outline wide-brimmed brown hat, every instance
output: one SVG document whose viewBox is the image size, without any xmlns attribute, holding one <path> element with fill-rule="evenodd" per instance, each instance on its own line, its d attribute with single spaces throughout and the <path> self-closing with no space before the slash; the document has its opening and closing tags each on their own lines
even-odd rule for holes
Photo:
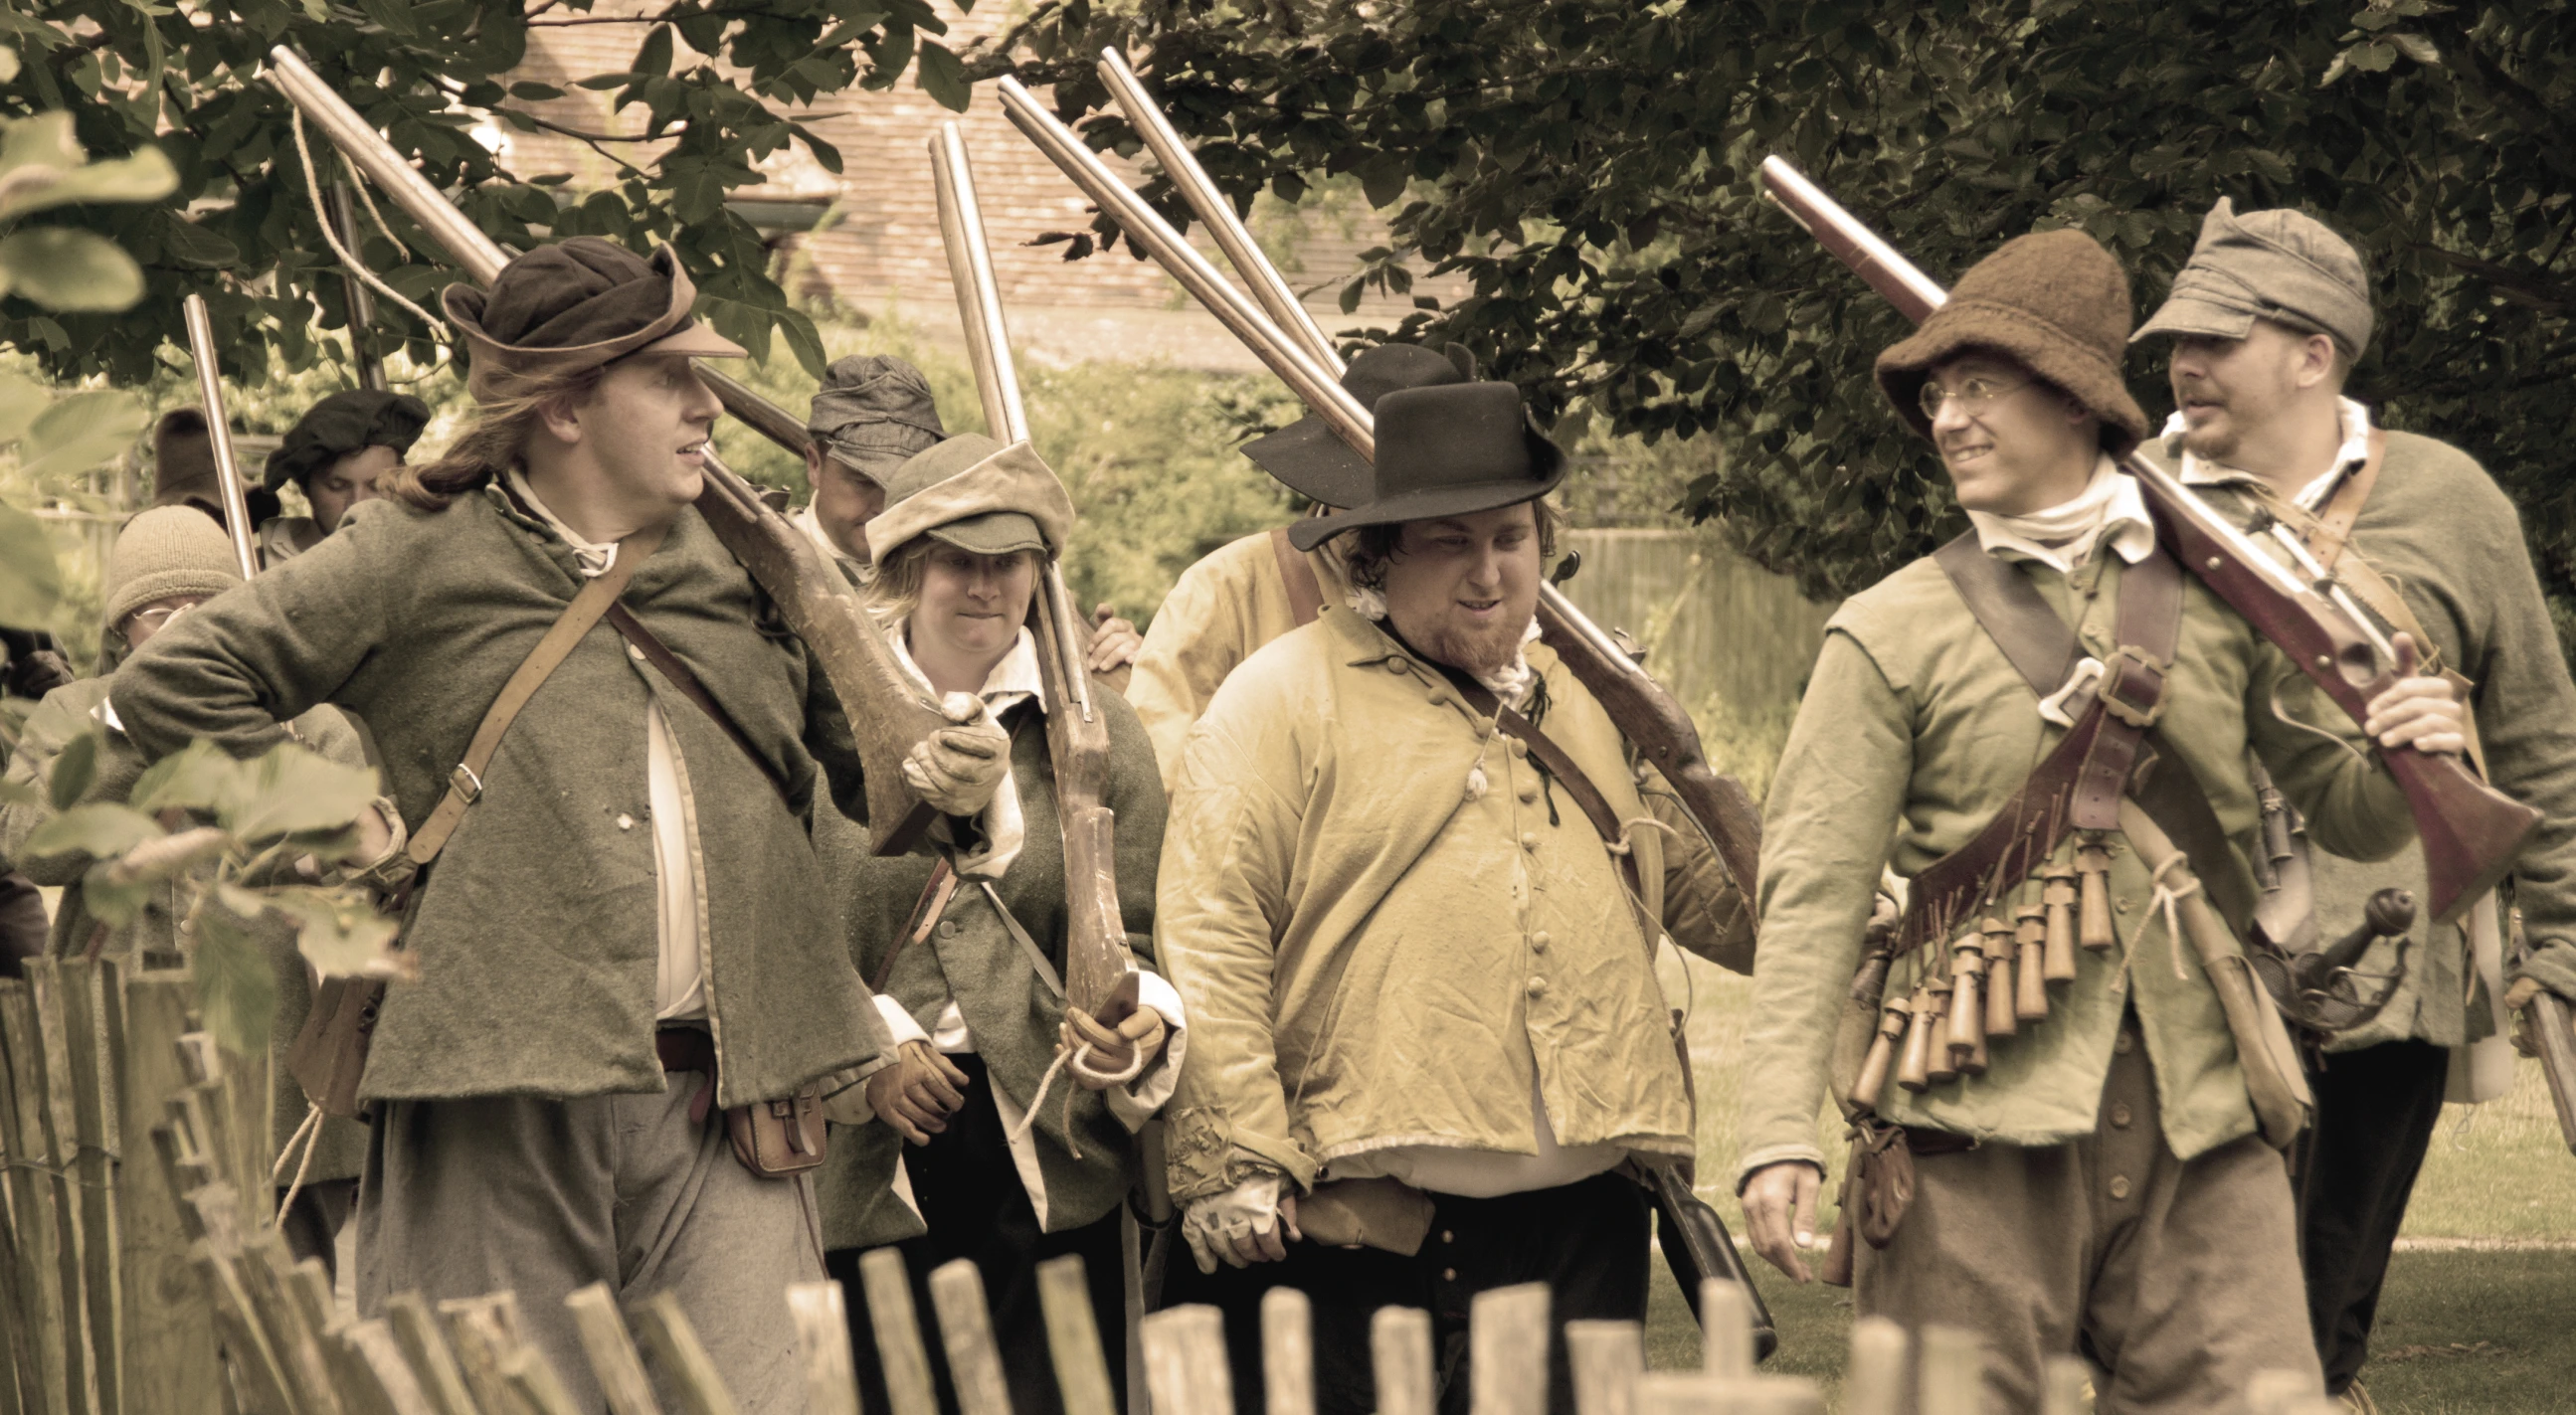
<svg viewBox="0 0 2576 1415">
<path fill-rule="evenodd" d="M 2145 437 L 2149 421 L 2122 381 L 2121 365 L 2133 319 L 2129 282 L 2117 259 L 2089 235 L 2073 228 L 2027 234 L 2007 242 L 1960 277 L 1947 300 L 1909 338 L 1885 350 L 1876 361 L 1876 380 L 1901 417 L 1928 440 L 1932 429 L 1919 404 L 1920 391 L 1932 367 L 1967 351 L 1982 350 L 2008 357 L 2074 399 L 2101 421 L 2104 445 L 2122 454 Z"/>
<path fill-rule="evenodd" d="M 1370 495 L 1371 467 L 1318 416 L 1311 414 L 1243 447 L 1244 454 L 1277 480 L 1313 503 L 1339 508 L 1350 506 Z M 1385 394 L 1409 388 L 1462 384 L 1476 377 L 1474 357 L 1464 346 L 1452 343 L 1438 350 L 1419 345 L 1390 343 L 1365 350 L 1351 361 L 1340 382 L 1365 407 L 1373 407 Z"/>
<path fill-rule="evenodd" d="M 1335 516 L 1302 520 L 1289 529 L 1291 542 L 1308 551 L 1340 533 L 1366 526 L 1471 514 L 1533 500 L 1555 489 L 1567 475 L 1568 457 L 1529 418 L 1519 388 L 1510 382 L 1482 381 L 1397 390 L 1378 399 L 1373 410 L 1376 458 L 1368 495 Z"/>
<path fill-rule="evenodd" d="M 466 336 L 473 358 L 468 390 L 482 402 L 508 396 L 513 378 L 571 374 L 647 350 L 703 357 L 743 357 L 747 351 L 693 319 L 695 289 L 671 245 L 659 245 L 649 259 L 603 238 L 583 236 L 539 247 L 508 262 L 488 290 L 465 284 L 448 285 L 441 297 L 447 318 Z"/>
</svg>

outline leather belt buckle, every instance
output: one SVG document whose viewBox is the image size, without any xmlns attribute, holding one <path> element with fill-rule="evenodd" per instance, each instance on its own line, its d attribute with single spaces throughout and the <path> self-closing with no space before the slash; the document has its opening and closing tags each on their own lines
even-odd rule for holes
<svg viewBox="0 0 2576 1415">
<path fill-rule="evenodd" d="M 467 764 L 459 763 L 451 774 L 450 788 L 468 805 L 475 803 L 482 793 L 482 780 Z"/>
<path fill-rule="evenodd" d="M 2080 660 L 2071 671 L 2065 683 L 2038 704 L 2038 713 L 2044 720 L 2063 728 L 2073 728 L 2075 720 L 2068 707 L 2102 680 L 2106 670 L 2104 663 L 2099 659 L 2088 656 Z"/>
<path fill-rule="evenodd" d="M 2106 712 L 2118 720 L 2140 730 L 2151 727 L 2161 715 L 2163 693 L 2168 664 L 2146 650 L 2133 645 L 2121 645 L 2106 662 L 2098 691 Z"/>
</svg>

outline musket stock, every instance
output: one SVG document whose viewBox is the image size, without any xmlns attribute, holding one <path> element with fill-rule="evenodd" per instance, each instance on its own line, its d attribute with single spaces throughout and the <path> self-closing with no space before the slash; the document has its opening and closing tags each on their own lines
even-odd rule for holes
<svg viewBox="0 0 2576 1415">
<path fill-rule="evenodd" d="M 1136 969 L 1116 891 L 1114 813 L 1103 803 L 1108 784 L 1110 745 L 1106 721 L 1095 708 L 1077 616 L 1057 562 L 1044 565 L 1031 611 L 1048 706 L 1046 725 L 1064 846 L 1069 923 L 1065 975 L 1067 1001 L 1109 1024 L 1138 1004 Z M 938 211 L 954 289 L 988 428 L 1003 443 L 1028 441 L 1028 425 L 968 153 L 958 124 L 944 121 L 930 141 Z"/>
<path fill-rule="evenodd" d="M 2395 666 L 2375 652 L 2371 634 L 2351 615 L 2270 557 L 2163 468 L 2132 450 L 2120 467 L 2137 479 L 2166 539 L 2184 565 L 2288 657 L 2358 724 L 2368 717 L 2368 704 L 2399 681 Z M 2430 906 L 2438 923 L 2450 923 L 2503 879 L 2542 817 L 2481 781 L 2457 758 L 2408 748 L 2377 750 L 2406 797 L 2425 853 Z M 1946 292 L 1776 154 L 1760 168 L 1765 194 L 1911 321 L 1919 324 L 1946 300 Z"/>
<path fill-rule="evenodd" d="M 909 748 L 946 724 L 937 707 L 912 686 L 876 625 L 848 594 L 807 537 L 760 501 L 754 489 L 708 449 L 704 459 L 705 489 L 696 505 L 712 530 L 777 605 L 784 621 L 813 652 L 844 709 L 864 763 L 872 848 L 880 855 L 902 854 L 917 840 L 935 813 L 905 783 L 900 767 Z M 510 256 L 413 168 L 288 46 L 273 47 L 264 76 L 406 213 L 476 284 L 490 285 Z M 730 413 L 789 450 L 801 453 L 812 443 L 801 422 L 729 377 L 701 365 L 699 373 Z"/>
<path fill-rule="evenodd" d="M 260 567 L 256 546 L 256 528 L 250 525 L 246 494 L 235 457 L 212 336 L 208 309 L 201 295 L 189 294 L 183 301 L 183 317 L 199 386 L 222 506 L 239 567 L 245 581 L 255 577 Z"/>
<path fill-rule="evenodd" d="M 1248 299 L 1015 79 L 1005 77 L 996 86 L 1009 119 L 1144 251 L 1178 281 L 1363 458 L 1374 459 L 1373 417 L 1339 382 L 1342 361 L 1213 185 L 1115 51 L 1105 51 L 1099 67 L 1112 92 L 1224 250 L 1248 250 L 1253 259 L 1236 258 L 1237 273 L 1253 285 L 1261 303 Z M 1760 848 L 1760 813 L 1739 781 L 1714 771 L 1689 715 L 1665 689 L 1553 584 L 1541 585 L 1537 618 L 1543 639 L 1668 782 L 1739 888 L 1752 895 Z M 1286 329 L 1264 307 L 1298 310 Z"/>
</svg>

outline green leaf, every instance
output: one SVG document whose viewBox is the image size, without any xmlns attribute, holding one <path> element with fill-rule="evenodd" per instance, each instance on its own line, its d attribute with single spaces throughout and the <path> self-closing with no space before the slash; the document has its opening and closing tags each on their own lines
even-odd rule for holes
<svg viewBox="0 0 2576 1415">
<path fill-rule="evenodd" d="M 0 371 L 0 445 L 17 440 L 50 403 L 51 395 L 42 384 Z"/>
<path fill-rule="evenodd" d="M 55 401 L 30 427 L 21 446 L 21 477 L 32 480 L 88 470 L 118 455 L 139 435 L 148 419 L 148 412 L 138 398 L 121 390 L 102 389 L 79 392 Z"/>
<path fill-rule="evenodd" d="M 0 806 L 18 806 L 51 809 L 46 794 L 32 783 L 0 778 Z"/>
<path fill-rule="evenodd" d="M 159 235 L 165 250 L 172 258 L 184 263 L 209 268 L 230 268 L 240 264 L 242 258 L 238 247 L 227 239 L 186 220 L 174 212 L 164 212 Z"/>
<path fill-rule="evenodd" d="M 227 808 L 244 792 L 247 768 L 209 741 L 201 739 L 153 764 L 142 773 L 129 795 L 129 803 L 137 810 L 154 813 L 172 809 L 213 812 Z"/>
<path fill-rule="evenodd" d="M 96 779 L 99 753 L 105 739 L 102 731 L 94 729 L 79 734 L 66 743 L 56 758 L 49 782 L 49 798 L 53 811 L 68 811 L 80 802 Z"/>
<path fill-rule="evenodd" d="M 63 585 L 50 538 L 43 523 L 30 514 L 0 502 L 0 623 L 25 625 L 48 623 L 62 598 Z"/>
<path fill-rule="evenodd" d="M 5 83 L 15 80 L 19 71 L 19 59 L 14 49 L 0 45 L 0 83 Z"/>
<path fill-rule="evenodd" d="M 178 173 L 159 148 L 146 146 L 129 157 L 46 170 L 25 168 L 15 169 L 0 201 L 0 221 L 67 204 L 150 202 L 169 196 L 177 189 Z"/>
<path fill-rule="evenodd" d="M 48 308 L 68 312 L 117 312 L 133 306 L 143 295 L 142 271 L 134 259 L 115 243 L 94 233 L 59 226 L 23 230 L 0 240 L 0 289 Z"/>
<path fill-rule="evenodd" d="M 321 976 L 382 976 L 403 966 L 388 949 L 399 931 L 398 921 L 381 913 L 358 890 L 294 887 L 271 892 L 266 902 L 297 925 L 297 947 Z"/>
<path fill-rule="evenodd" d="M 249 928 L 222 911 L 205 910 L 197 916 L 197 944 L 192 962 L 203 1022 L 219 1043 L 242 1057 L 265 1057 L 269 1051 L 278 996 L 276 974 L 267 950 Z"/>
<path fill-rule="evenodd" d="M 807 374 L 819 380 L 823 377 L 829 359 L 819 332 L 812 319 L 804 312 L 790 308 L 778 311 L 776 315 L 777 328 L 784 336 L 791 351 Z"/>
<path fill-rule="evenodd" d="M 634 72 L 650 76 L 668 76 L 673 58 L 674 46 L 674 32 L 668 24 L 661 24 L 652 28 L 640 47 L 632 66 Z"/>
<path fill-rule="evenodd" d="M 528 101 L 549 101 L 565 97 L 564 91 L 551 85 L 529 81 L 520 81 L 509 84 L 509 91 L 512 96 Z"/>
<path fill-rule="evenodd" d="M 919 46 L 916 80 L 918 87 L 943 106 L 953 111 L 962 112 L 968 108 L 971 97 L 971 89 L 964 75 L 962 62 L 945 46 L 935 41 L 926 41 Z"/>
<path fill-rule="evenodd" d="M 30 858 L 83 854 L 102 860 L 112 859 L 140 844 L 166 834 L 157 820 L 128 806 L 111 803 L 94 803 L 68 808 L 30 834 L 24 849 Z"/>
<path fill-rule="evenodd" d="M 216 810 L 219 819 L 238 836 L 254 842 L 301 834 L 344 830 L 382 793 L 374 770 L 341 765 L 288 741 L 249 765 L 240 797 Z"/>
</svg>

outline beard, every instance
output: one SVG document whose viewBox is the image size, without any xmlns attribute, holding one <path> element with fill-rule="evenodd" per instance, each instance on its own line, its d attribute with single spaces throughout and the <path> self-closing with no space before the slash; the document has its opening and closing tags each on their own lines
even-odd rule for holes
<svg viewBox="0 0 2576 1415">
<path fill-rule="evenodd" d="M 1445 617 L 1414 640 L 1423 655 L 1481 678 L 1492 676 L 1511 666 L 1517 660 L 1529 621 L 1526 617 L 1510 623 L 1497 622 L 1479 627 L 1463 624 Z"/>
</svg>

